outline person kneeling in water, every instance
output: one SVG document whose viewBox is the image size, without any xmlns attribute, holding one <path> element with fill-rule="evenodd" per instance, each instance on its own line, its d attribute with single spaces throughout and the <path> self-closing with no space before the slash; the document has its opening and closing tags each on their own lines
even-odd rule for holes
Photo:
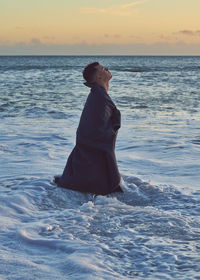
<svg viewBox="0 0 200 280">
<path fill-rule="evenodd" d="M 83 72 L 83 76 L 86 81 L 84 84 L 91 89 L 83 109 L 76 134 L 76 144 L 68 158 L 65 168 L 61 177 L 55 177 L 54 181 L 58 186 L 82 192 L 92 193 L 98 195 L 104 195 L 116 192 L 123 192 L 120 183 L 121 177 L 118 168 L 115 153 L 115 146 L 118 129 L 121 127 L 121 117 L 120 112 L 116 107 L 110 96 L 108 94 L 109 86 L 109 82 L 112 77 L 112 75 L 109 70 L 97 62 L 93 62 L 85 67 Z"/>
</svg>

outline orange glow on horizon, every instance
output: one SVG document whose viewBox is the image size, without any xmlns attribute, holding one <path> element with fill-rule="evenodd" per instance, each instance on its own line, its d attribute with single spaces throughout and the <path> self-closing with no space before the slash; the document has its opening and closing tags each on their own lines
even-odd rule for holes
<svg viewBox="0 0 200 280">
<path fill-rule="evenodd" d="M 158 43 L 175 44 L 181 42 L 188 44 L 200 44 L 200 21 L 199 17 L 200 1 L 194 0 L 169 0 L 165 1 L 157 0 L 103 0 L 99 2 L 88 0 L 85 2 L 81 0 L 74 1 L 32 0 L 28 1 L 24 0 L 19 0 L 11 3 L 10 1 L 0 0 L 0 45 L 13 45 L 21 43 L 28 44 L 50 44 L 54 45 L 73 44 L 154 44 Z"/>
</svg>

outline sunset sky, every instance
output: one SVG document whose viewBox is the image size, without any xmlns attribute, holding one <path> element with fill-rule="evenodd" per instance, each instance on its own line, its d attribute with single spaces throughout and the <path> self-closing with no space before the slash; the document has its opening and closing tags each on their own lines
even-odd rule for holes
<svg viewBox="0 0 200 280">
<path fill-rule="evenodd" d="M 88 0 L 0 0 L 0 54 L 92 54 L 179 54 L 200 55 L 200 0 L 102 0 L 100 1 Z"/>
</svg>

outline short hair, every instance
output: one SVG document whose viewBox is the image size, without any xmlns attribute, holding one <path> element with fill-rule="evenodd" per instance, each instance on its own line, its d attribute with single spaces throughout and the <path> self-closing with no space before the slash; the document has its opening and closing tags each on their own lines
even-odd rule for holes
<svg viewBox="0 0 200 280">
<path fill-rule="evenodd" d="M 89 64 L 84 68 L 83 73 L 83 75 L 84 79 L 88 82 L 93 82 L 94 76 L 97 70 L 96 67 L 97 66 L 99 65 L 99 62 L 94 62 Z"/>
</svg>

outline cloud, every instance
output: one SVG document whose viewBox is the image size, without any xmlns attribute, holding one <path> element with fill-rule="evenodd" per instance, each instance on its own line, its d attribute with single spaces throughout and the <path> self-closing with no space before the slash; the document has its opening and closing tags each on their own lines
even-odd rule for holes
<svg viewBox="0 0 200 280">
<path fill-rule="evenodd" d="M 45 35 L 47 36 L 43 36 L 43 39 L 48 40 L 54 40 L 56 38 L 53 36 L 49 36 Z"/>
<path fill-rule="evenodd" d="M 119 34 L 114 34 L 113 37 L 116 38 L 121 38 L 123 36 Z"/>
<path fill-rule="evenodd" d="M 108 12 L 108 9 L 102 9 L 94 8 L 85 7 L 81 8 L 81 13 L 86 14 L 100 13 L 104 13 Z"/>
<path fill-rule="evenodd" d="M 135 1 L 130 3 L 119 5 L 119 8 L 128 8 L 138 5 L 140 5 L 148 1 L 149 0 L 137 0 L 139 1 Z"/>
<path fill-rule="evenodd" d="M 157 36 L 155 36 L 163 41 L 167 41 L 168 42 L 173 41 L 177 41 L 178 40 L 178 36 L 173 36 L 175 35 L 173 34 L 174 35 L 169 34 L 171 35 L 165 34 L 161 34 Z M 176 35 L 177 35 L 177 33 L 175 34 Z"/>
<path fill-rule="evenodd" d="M 131 11 L 130 8 L 133 7 L 137 6 L 149 1 L 150 0 L 136 0 L 129 3 L 117 5 L 110 6 L 103 8 L 84 7 L 83 7 L 80 9 L 81 13 L 86 14 L 110 14 L 128 16 L 126 15 L 131 15 Z"/>
<path fill-rule="evenodd" d="M 136 35 L 131 35 L 127 37 L 135 39 L 141 39 L 141 37 Z"/>
<path fill-rule="evenodd" d="M 180 34 L 188 36 L 200 36 L 200 30 L 196 30 L 196 31 L 185 29 L 186 30 L 181 30 L 174 34 Z"/>
<path fill-rule="evenodd" d="M 117 39 L 122 37 L 123 36 L 119 34 L 115 34 L 111 35 L 113 34 L 106 34 L 108 33 L 104 34 L 104 37 L 107 38 L 117 38 Z"/>
<path fill-rule="evenodd" d="M 30 40 L 30 44 L 37 45 L 41 45 L 42 44 L 40 40 L 41 39 L 36 38 L 33 38 Z"/>
<path fill-rule="evenodd" d="M 190 30 L 182 30 L 178 32 L 181 34 L 192 36 L 194 35 L 194 31 Z"/>
<path fill-rule="evenodd" d="M 16 26 L 15 28 L 18 30 L 23 30 L 25 28 L 22 26 Z"/>
</svg>

